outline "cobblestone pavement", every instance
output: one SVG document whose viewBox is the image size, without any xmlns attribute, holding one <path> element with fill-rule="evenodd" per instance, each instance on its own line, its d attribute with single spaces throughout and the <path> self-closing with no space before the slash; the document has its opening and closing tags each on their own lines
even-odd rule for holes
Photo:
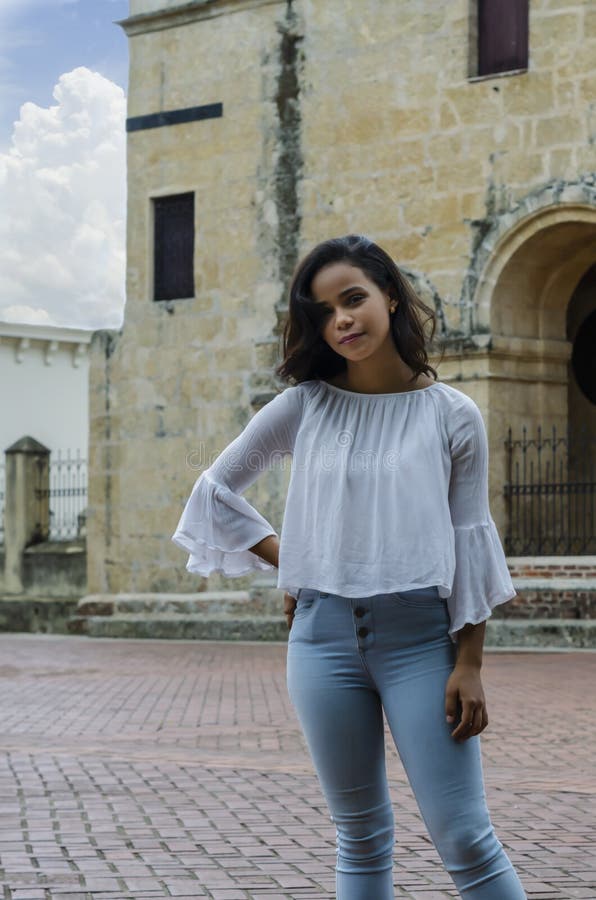
<svg viewBox="0 0 596 900">
<path fill-rule="evenodd" d="M 0 634 L 0 879 L 4 900 L 120 900 L 170 897 L 221 900 L 334 897 L 334 834 L 285 689 L 285 645 L 166 641 L 138 641 Z M 486 653 L 484 675 L 491 724 L 483 739 L 487 794 L 495 827 L 520 874 L 530 898 L 596 898 L 595 798 L 596 794 L 596 653 Z M 396 814 L 395 897 L 434 900 L 457 896 L 427 836 L 393 747 L 388 741 L 388 766 Z"/>
</svg>

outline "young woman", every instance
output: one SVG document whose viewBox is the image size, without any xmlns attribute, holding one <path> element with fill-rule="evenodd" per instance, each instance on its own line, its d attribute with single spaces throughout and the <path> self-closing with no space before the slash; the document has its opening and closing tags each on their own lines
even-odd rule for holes
<svg viewBox="0 0 596 900">
<path fill-rule="evenodd" d="M 484 791 L 479 735 L 489 724 L 480 674 L 485 624 L 495 606 L 516 596 L 489 504 L 487 436 L 478 406 L 464 393 L 439 381 L 429 363 L 421 312 L 435 326 L 434 312 L 419 299 L 386 251 L 363 236 L 351 235 L 318 244 L 297 266 L 291 286 L 282 362 L 275 373 L 291 384 L 261 409 L 196 482 L 172 540 L 190 553 L 187 569 L 205 576 L 216 570 L 230 577 L 276 566 L 290 630 L 287 659 L 288 688 L 337 831 L 336 883 L 338 900 L 386 900 L 393 897 L 392 858 L 394 823 L 385 769 L 383 710 L 429 834 L 462 897 L 478 900 L 521 900 L 526 894 L 491 824 Z M 277 457 L 292 454 L 292 467 L 280 542 L 272 526 L 240 495 Z"/>
</svg>

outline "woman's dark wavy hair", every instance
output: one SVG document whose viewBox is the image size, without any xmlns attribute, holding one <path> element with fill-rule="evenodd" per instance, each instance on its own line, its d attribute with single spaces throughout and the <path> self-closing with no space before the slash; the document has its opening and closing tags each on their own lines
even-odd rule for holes
<svg viewBox="0 0 596 900">
<path fill-rule="evenodd" d="M 430 374 L 437 380 L 437 371 L 428 363 L 427 344 L 424 327 L 429 321 L 433 325 L 427 342 L 432 343 L 436 328 L 436 316 L 434 311 L 420 299 L 409 282 L 389 255 L 375 243 L 363 235 L 351 234 L 327 240 L 314 247 L 296 266 L 290 287 L 288 316 L 283 331 L 283 362 L 275 368 L 275 373 L 284 380 L 295 384 L 311 379 L 327 379 L 347 369 L 346 360 L 329 347 L 322 337 L 324 318 L 320 305 L 314 300 L 311 290 L 312 281 L 321 268 L 332 263 L 345 262 L 360 269 L 384 292 L 399 302 L 395 313 L 390 316 L 390 329 L 396 347 L 402 359 L 413 371 L 412 381 L 421 373 Z M 421 324 L 421 315 L 426 315 L 425 321 Z"/>
</svg>

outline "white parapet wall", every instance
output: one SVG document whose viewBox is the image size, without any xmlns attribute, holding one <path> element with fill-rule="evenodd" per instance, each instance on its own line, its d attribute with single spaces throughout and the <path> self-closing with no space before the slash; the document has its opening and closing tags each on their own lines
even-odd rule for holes
<svg viewBox="0 0 596 900">
<path fill-rule="evenodd" d="M 93 332 L 89 330 L 0 322 L 0 463 L 6 449 L 24 436 L 31 436 L 54 452 L 68 450 L 79 451 L 85 459 L 88 451 L 88 350 Z"/>
</svg>

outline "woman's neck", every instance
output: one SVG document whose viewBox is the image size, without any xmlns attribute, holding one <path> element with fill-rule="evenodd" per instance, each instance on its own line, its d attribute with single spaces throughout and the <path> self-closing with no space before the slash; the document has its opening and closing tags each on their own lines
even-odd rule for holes
<svg viewBox="0 0 596 900">
<path fill-rule="evenodd" d="M 352 377 L 348 380 L 347 371 L 327 380 L 332 385 L 352 392 L 372 394 L 377 393 L 398 393 L 406 391 L 411 391 L 426 387 L 434 383 L 434 379 L 421 372 L 415 380 L 408 380 L 408 374 L 412 376 L 413 372 L 409 369 L 401 378 L 394 375 L 374 378 Z"/>
</svg>

